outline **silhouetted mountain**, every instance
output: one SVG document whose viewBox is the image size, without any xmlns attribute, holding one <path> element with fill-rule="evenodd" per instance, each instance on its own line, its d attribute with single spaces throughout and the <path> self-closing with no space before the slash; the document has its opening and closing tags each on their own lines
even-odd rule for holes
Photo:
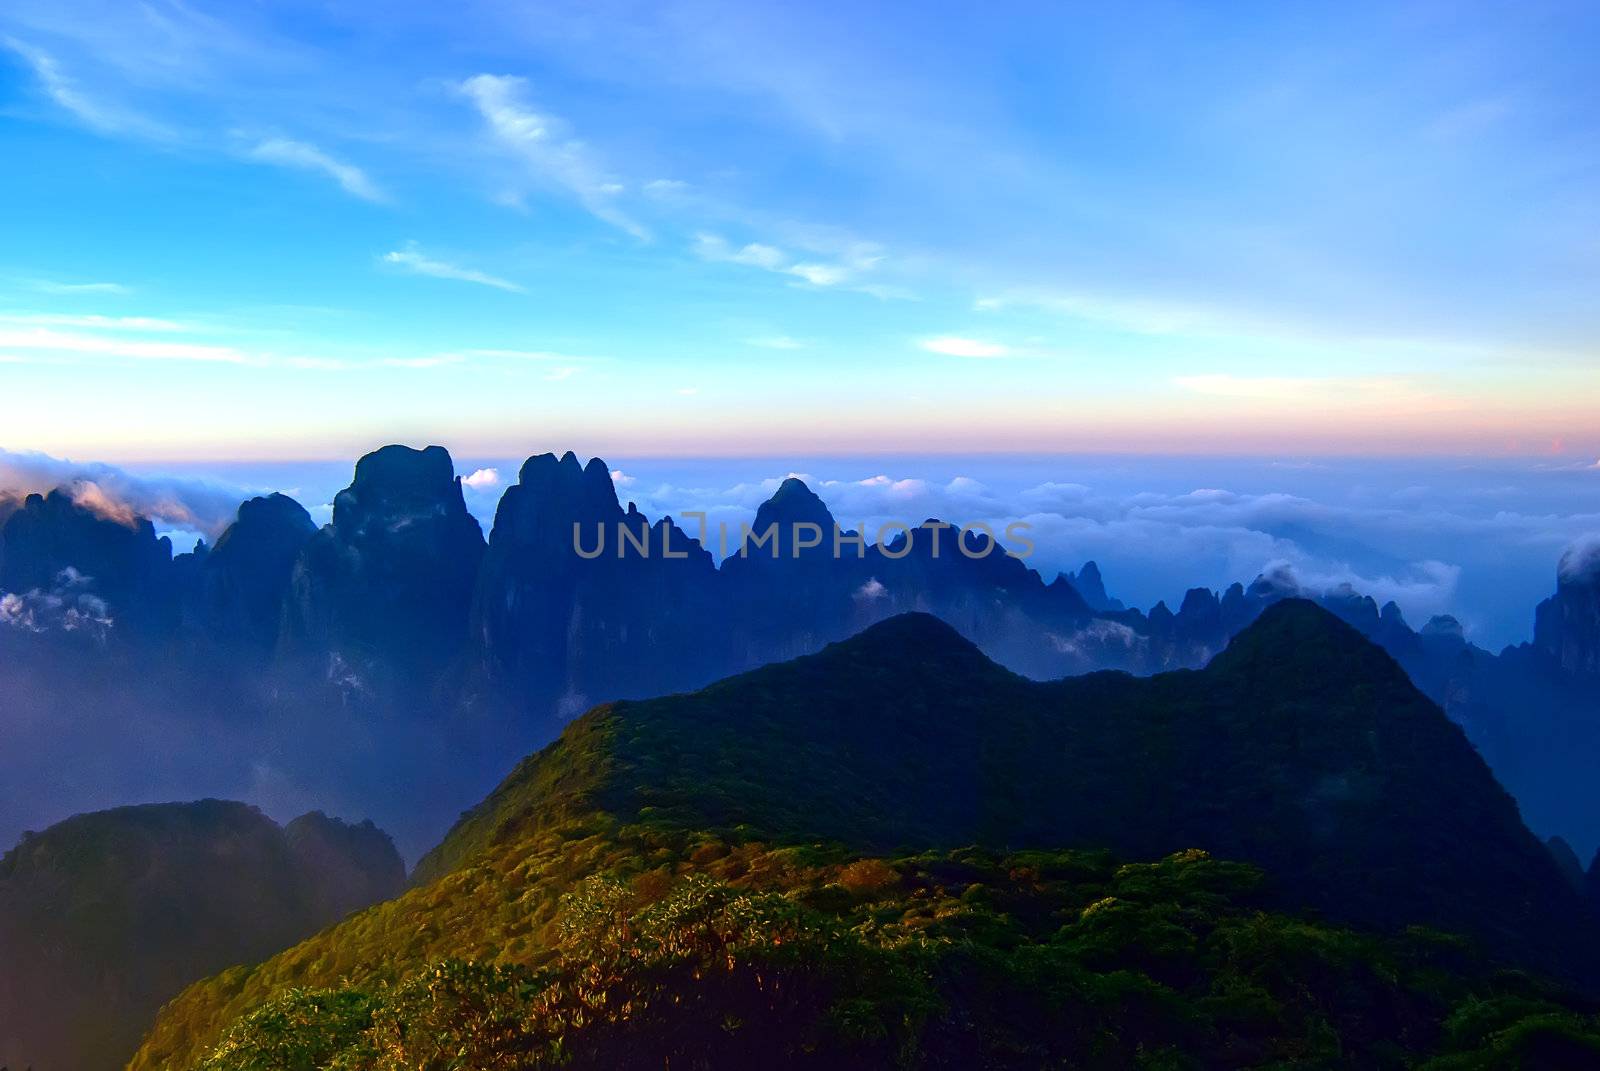
<svg viewBox="0 0 1600 1071">
<path fill-rule="evenodd" d="M 157 1009 L 188 983 L 234 964 L 258 959 L 294 943 L 356 908 L 397 893 L 404 873 L 388 839 L 372 827 L 348 827 L 317 814 L 298 820 L 285 830 L 245 804 L 208 800 L 195 803 L 130 807 L 74 817 L 26 839 L 0 861 L 0 1064 L 46 1071 L 92 1071 L 121 1067 Z"/>
<path fill-rule="evenodd" d="M 240 506 L 237 518 L 209 549 L 202 544 L 194 554 L 196 575 L 184 614 L 190 625 L 216 644 L 269 654 L 276 646 L 295 564 L 318 529 L 303 506 L 281 493 L 249 499 Z"/>
<path fill-rule="evenodd" d="M 1060 574 L 1077 592 L 1089 608 L 1097 612 L 1122 611 L 1126 608 L 1122 601 L 1111 597 L 1107 593 L 1100 570 L 1096 562 L 1090 561 L 1084 564 L 1076 574 Z"/>
<path fill-rule="evenodd" d="M 148 518 L 107 514 L 88 501 L 80 504 L 68 490 L 54 490 L 46 495 L 31 494 L 4 522 L 3 551 L 0 555 L 0 592 L 11 592 L 30 604 L 15 611 L 31 614 L 31 623 L 23 627 L 103 628 L 115 621 L 124 637 L 146 640 L 170 634 L 177 621 L 177 592 L 172 573 L 171 540 L 157 536 Z"/>
<path fill-rule="evenodd" d="M 582 466 L 571 452 L 558 459 L 551 453 L 530 458 L 500 500 L 476 590 L 470 631 L 493 681 L 525 709 L 575 714 L 597 699 L 647 695 L 698 685 L 713 677 L 727 663 L 714 635 L 718 573 L 708 552 L 665 517 L 654 526 L 630 504 L 626 514 L 619 505 L 607 467 L 597 458 Z"/>
<path fill-rule="evenodd" d="M 282 831 L 299 869 L 311 878 L 311 907 L 317 918 L 338 919 L 364 907 L 396 895 L 406 882 L 406 871 L 390 837 L 369 820 L 351 825 L 315 810 L 290 821 Z"/>
<path fill-rule="evenodd" d="M 1533 647 L 1572 678 L 1592 680 L 1600 677 L 1600 549 L 1592 545 L 1565 556 L 1559 566 L 1557 593 L 1537 607 Z"/>
<path fill-rule="evenodd" d="M 1457 623 L 1440 617 L 1414 632 L 1398 609 L 1349 588 L 1308 592 L 1285 566 L 1218 593 L 1196 587 L 1173 609 L 1119 610 L 1094 563 L 1046 583 L 1027 563 L 935 519 L 876 543 L 836 529 L 827 505 L 798 478 L 786 479 L 759 509 L 751 536 L 735 532 L 720 567 L 689 531 L 620 504 L 605 462 L 550 454 L 530 458 L 500 501 L 486 551 L 444 450 L 393 446 L 363 457 L 328 526 L 308 538 L 304 511 L 280 495 L 250 502 L 217 545 L 170 561 L 147 522 L 106 519 L 61 493 L 19 509 L 6 525 L 19 547 L 0 558 L 0 584 L 51 582 L 0 601 L 1 647 L 57 634 L 87 647 L 119 640 L 119 602 L 162 623 L 180 600 L 188 627 L 174 645 L 144 660 L 159 681 L 170 661 L 187 690 L 155 705 L 206 711 L 228 705 L 268 726 L 332 718 L 367 754 L 415 771 L 428 755 L 405 756 L 404 724 L 418 741 L 474 737 L 451 799 L 472 799 L 496 748 L 524 748 L 591 703 L 689 690 L 738 671 L 807 654 L 901 612 L 937 615 L 1007 668 L 1041 680 L 1111 668 L 1143 674 L 1203 666 L 1267 608 L 1287 598 L 1311 597 L 1381 645 L 1469 734 L 1542 834 L 1558 833 L 1586 853 L 1600 841 L 1600 799 L 1588 785 L 1600 757 L 1600 702 L 1587 670 L 1599 628 L 1593 571 L 1565 562 L 1557 596 L 1542 607 L 1535 642 L 1494 655 L 1468 642 Z M 334 764 L 273 742 L 271 764 L 294 779 L 323 777 Z M 417 849 L 401 787 L 395 799 L 361 800 Z M 55 656 L 48 679 L 66 681 L 72 661 Z M 169 635 L 167 626 L 131 628 L 130 640 Z M 102 590 L 102 579 L 72 560 L 107 573 L 117 600 Z M 127 596 L 155 585 L 149 600 Z M 264 668 L 268 646 L 281 656 Z"/>
<path fill-rule="evenodd" d="M 1587 881 L 1586 874 L 1578 857 L 1569 844 L 1562 838 L 1558 836 L 1547 839 L 1546 846 L 1562 875 L 1576 892 L 1587 897 Z"/>
<path fill-rule="evenodd" d="M 389 445 L 358 461 L 352 484 L 335 497 L 332 522 L 310 539 L 295 566 L 284 611 L 283 650 L 327 664 L 328 677 L 358 691 L 381 685 L 386 674 L 396 676 L 410 687 L 436 684 L 439 674 L 459 656 L 466 642 L 468 613 L 485 543 L 478 523 L 467 511 L 449 454 L 436 445 L 421 450 Z"/>
<path fill-rule="evenodd" d="M 164 1010 L 133 1068 L 187 1068 L 210 1049 L 217 1068 L 244 1069 L 269 1035 L 325 1057 L 378 1043 L 420 1067 L 437 1047 L 479 1065 L 547 1066 L 543 1052 L 582 1068 L 707 1061 L 720 1066 L 787 1066 L 804 1050 L 840 1066 L 994 1066 L 1008 1050 L 1024 1065 L 1065 1065 L 1095 1043 L 1120 1067 L 1159 1053 L 1170 1065 L 1237 1066 L 1306 1052 L 1298 1003 L 1311 991 L 1330 1062 L 1374 1066 L 1438 1046 L 1449 1007 L 1483 1007 L 1480 969 L 1459 942 L 1405 928 L 1423 924 L 1467 933 L 1501 960 L 1594 975 L 1595 921 L 1463 736 L 1382 651 L 1317 606 L 1295 599 L 1272 607 L 1205 670 L 1138 678 L 1112 673 L 1038 684 L 998 667 L 947 625 L 927 615 L 901 615 L 814 655 L 745 673 L 692 694 L 601 706 L 571 724 L 558 742 L 526 760 L 418 866 L 415 889 L 245 973 L 198 984 Z M 1264 867 L 1267 886 L 1250 893 L 1246 873 L 1189 850 L 1153 866 L 1118 866 L 1092 850 L 1139 858 L 1207 846 Z M 1394 945 L 1260 909 L 1304 910 L 1397 934 Z M 1222 1006 L 1244 978 L 1255 978 L 1249 1027 Z M 1530 1013 L 1572 1015 L 1529 996 L 1504 1026 Z M 339 985 L 314 1003 L 290 990 Z M 494 1034 L 469 1009 L 498 1008 Z M 1082 1021 L 1087 993 L 1105 1018 Z M 853 1029 L 825 1027 L 849 1007 Z M 1594 1024 L 1570 1019 L 1572 1038 Z"/>
</svg>

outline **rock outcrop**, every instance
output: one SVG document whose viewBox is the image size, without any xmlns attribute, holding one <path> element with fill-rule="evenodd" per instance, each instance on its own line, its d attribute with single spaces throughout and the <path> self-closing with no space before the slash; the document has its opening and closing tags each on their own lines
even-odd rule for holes
<svg viewBox="0 0 1600 1071">
<path fill-rule="evenodd" d="M 277 493 L 250 499 L 241 505 L 236 519 L 209 549 L 202 543 L 191 556 L 180 556 L 180 565 L 188 565 L 183 559 L 193 557 L 195 576 L 185 602 L 185 620 L 193 629 L 221 647 L 238 646 L 258 655 L 269 654 L 276 645 L 295 564 L 318 529 L 300 503 L 285 495 Z"/>
<path fill-rule="evenodd" d="M 478 522 L 468 513 L 449 453 L 440 447 L 387 446 L 360 459 L 351 485 L 335 497 L 332 522 L 310 538 L 295 565 L 284 610 L 281 644 L 285 654 L 307 656 L 326 663 L 329 677 L 346 682 L 352 690 L 388 690 L 391 682 L 412 695 L 417 684 L 431 685 L 460 656 L 468 636 L 468 616 L 485 544 Z"/>
<path fill-rule="evenodd" d="M 4 553 L 0 560 L 0 590 L 22 600 L 15 612 L 33 614 L 32 627 L 44 628 L 54 623 L 66 628 L 116 625 L 129 640 L 148 640 L 170 634 L 177 622 L 177 589 L 172 572 L 171 540 L 157 536 L 149 519 L 99 508 L 92 492 L 79 493 L 70 488 L 28 495 L 4 522 Z"/>
</svg>

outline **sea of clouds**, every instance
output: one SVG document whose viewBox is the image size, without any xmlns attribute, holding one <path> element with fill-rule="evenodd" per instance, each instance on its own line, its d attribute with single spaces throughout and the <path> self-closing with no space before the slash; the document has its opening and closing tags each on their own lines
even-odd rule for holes
<svg viewBox="0 0 1600 1071">
<path fill-rule="evenodd" d="M 1442 612 L 1460 617 L 1471 639 L 1492 648 L 1528 639 L 1534 605 L 1553 591 L 1560 562 L 1564 575 L 1592 574 L 1600 561 L 1600 470 L 1593 463 L 1543 459 L 1292 459 L 1081 456 L 1045 458 L 908 456 L 896 458 L 748 459 L 610 459 L 618 495 L 654 517 L 670 513 L 693 534 L 699 523 L 689 513 L 705 513 L 715 553 L 718 525 L 728 526 L 730 544 L 787 475 L 799 475 L 823 498 L 843 527 L 867 531 L 934 518 L 962 524 L 984 522 L 997 531 L 1023 520 L 1035 547 L 1028 563 L 1047 578 L 1096 560 L 1112 595 L 1143 610 L 1162 600 L 1175 609 L 1190 586 L 1221 588 L 1271 570 L 1286 571 L 1305 589 L 1318 592 L 1346 584 L 1383 602 L 1394 600 L 1415 626 Z M 44 490 L 61 483 L 110 517 L 123 508 L 149 516 L 182 547 L 197 535 L 215 536 L 244 496 L 280 489 L 301 501 L 321 524 L 330 520 L 333 495 L 349 481 L 354 462 L 211 464 L 127 468 L 0 452 L 0 490 Z M 457 457 L 468 506 L 489 531 L 497 501 L 523 459 Z"/>
</svg>

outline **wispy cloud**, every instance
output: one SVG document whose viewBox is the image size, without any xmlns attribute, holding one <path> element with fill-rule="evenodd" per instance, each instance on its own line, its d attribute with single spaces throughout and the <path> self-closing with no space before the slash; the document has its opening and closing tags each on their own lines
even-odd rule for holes
<svg viewBox="0 0 1600 1071">
<path fill-rule="evenodd" d="M 572 364 L 585 363 L 594 359 L 556 351 L 497 348 L 472 348 L 440 355 L 441 359 L 458 360 L 465 358 L 482 358 L 545 362 L 560 362 Z"/>
<path fill-rule="evenodd" d="M 133 316 L 109 316 L 94 314 L 6 313 L 0 313 L 0 323 L 18 325 L 53 327 L 72 327 L 100 329 L 162 332 L 180 332 L 191 330 L 189 325 L 167 319 Z"/>
<path fill-rule="evenodd" d="M 744 343 L 754 347 L 779 350 L 796 350 L 805 348 L 806 342 L 784 335 L 747 338 Z"/>
<path fill-rule="evenodd" d="M 517 293 L 526 293 L 525 288 L 515 282 L 490 274 L 456 265 L 427 256 L 413 243 L 408 243 L 404 249 L 391 251 L 380 256 L 381 262 L 400 268 L 411 273 L 436 278 L 467 282 Z"/>
<path fill-rule="evenodd" d="M 245 154 L 249 159 L 277 166 L 319 173 L 332 178 L 346 192 L 356 197 L 375 203 L 386 203 L 390 200 L 387 194 L 373 182 L 361 168 L 337 159 L 312 144 L 283 138 L 272 138 L 261 141 Z"/>
<path fill-rule="evenodd" d="M 49 99 L 85 126 L 104 134 L 164 141 L 174 139 L 176 135 L 169 127 L 118 104 L 102 99 L 83 89 L 75 79 L 70 77 L 51 54 L 14 38 L 7 37 L 0 40 L 7 48 L 21 57 L 32 70 L 41 89 Z"/>
<path fill-rule="evenodd" d="M 63 296 L 96 294 L 121 296 L 131 294 L 132 288 L 121 283 L 103 281 L 74 283 L 45 279 L 32 279 L 26 281 L 26 285 L 31 289 L 40 293 Z"/>
<path fill-rule="evenodd" d="M 1320 409 L 1345 408 L 1391 411 L 1413 415 L 1426 412 L 1450 412 L 1467 407 L 1461 400 L 1424 387 L 1411 378 L 1395 376 L 1246 376 L 1218 373 L 1174 377 L 1173 384 L 1183 390 L 1212 397 L 1267 403 L 1289 407 L 1308 406 Z"/>
<path fill-rule="evenodd" d="M 802 259 L 776 246 L 755 242 L 736 247 L 718 234 L 702 232 L 695 235 L 691 249 L 700 259 L 710 262 L 732 263 L 794 277 L 815 287 L 832 288 L 854 283 L 884 260 L 881 250 L 873 243 L 853 243 L 839 250 L 835 258 L 827 261 Z M 900 296 L 893 288 L 868 285 L 851 285 L 851 289 L 881 297 Z"/>
<path fill-rule="evenodd" d="M 1206 305 L 1166 300 L 1069 291 L 1052 292 L 1016 291 L 981 297 L 974 302 L 975 311 L 994 312 L 1016 307 L 1031 308 L 1069 318 L 1089 321 L 1141 334 L 1162 335 L 1186 333 L 1231 334 L 1260 334 L 1270 326 L 1258 318 L 1234 311 Z"/>
<path fill-rule="evenodd" d="M 385 358 L 378 363 L 388 367 L 419 369 L 442 367 L 460 364 L 463 360 L 462 356 L 458 354 L 440 354 L 427 356 L 400 358 Z"/>
<path fill-rule="evenodd" d="M 953 336 L 941 336 L 920 340 L 917 345 L 925 351 L 948 356 L 979 359 L 990 359 L 1007 357 L 1013 354 L 1012 348 L 1004 344 L 972 338 Z"/>
<path fill-rule="evenodd" d="M 183 335 L 200 329 L 181 322 L 138 317 L 111 317 L 92 315 L 0 314 L 0 351 L 5 352 L 8 363 L 23 361 L 37 364 L 63 358 L 191 362 L 263 368 L 287 368 L 301 370 L 340 371 L 381 364 L 377 362 L 353 363 L 347 359 L 327 356 L 284 354 L 210 341 L 202 342 L 183 337 L 164 339 L 163 334 Z"/>
<path fill-rule="evenodd" d="M 106 356 L 150 360 L 168 360 L 242 364 L 263 363 L 263 359 L 228 346 L 136 338 L 132 339 L 96 334 L 65 332 L 43 327 L 0 329 L 0 346 L 9 350 L 61 352 L 92 356 Z"/>
<path fill-rule="evenodd" d="M 602 166 L 585 143 L 568 135 L 566 124 L 556 117 L 536 110 L 528 101 L 527 81 L 519 77 L 479 73 L 459 84 L 458 89 L 476 107 L 499 146 L 515 155 L 537 180 L 560 187 L 576 198 L 592 215 L 644 241 L 650 233 L 618 207 L 615 200 L 625 187 Z"/>
</svg>

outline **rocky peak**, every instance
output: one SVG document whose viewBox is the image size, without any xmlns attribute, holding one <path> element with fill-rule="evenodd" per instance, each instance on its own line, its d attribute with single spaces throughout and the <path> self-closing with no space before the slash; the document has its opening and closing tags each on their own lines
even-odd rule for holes
<svg viewBox="0 0 1600 1071">
<path fill-rule="evenodd" d="M 1568 549 L 1559 563 L 1557 593 L 1539 605 L 1536 611 L 1534 646 L 1568 675 L 1579 677 L 1600 676 L 1600 539 L 1590 539 Z"/>
<path fill-rule="evenodd" d="M 1125 608 L 1121 600 L 1110 598 L 1105 588 L 1102 574 L 1096 562 L 1092 560 L 1086 562 L 1076 574 L 1065 574 L 1066 578 L 1091 610 L 1098 612 L 1119 611 Z"/>
<path fill-rule="evenodd" d="M 241 640 L 260 651 L 270 651 L 277 637 L 283 602 L 289 588 L 296 561 L 317 530 L 309 514 L 297 501 L 280 493 L 246 500 L 239 508 L 237 517 L 208 552 L 198 545 L 195 554 L 198 588 L 185 614 L 193 626 L 221 641 Z"/>
<path fill-rule="evenodd" d="M 433 672 L 456 655 L 467 636 L 467 615 L 485 542 L 477 521 L 468 513 L 449 453 L 437 445 L 420 450 L 390 445 L 360 459 L 351 485 L 335 498 L 333 523 L 318 532 L 306 545 L 296 565 L 284 617 L 284 637 L 287 647 L 325 653 L 364 665 L 381 663 L 404 678 Z"/>
<path fill-rule="evenodd" d="M 1420 634 L 1427 637 L 1464 640 L 1464 628 L 1458 619 L 1450 615 L 1435 615 L 1428 620 L 1420 631 Z"/>
<path fill-rule="evenodd" d="M 821 527 L 825 539 L 831 537 L 834 517 L 822 501 L 801 479 L 790 477 L 784 480 L 772 496 L 758 508 L 753 528 L 756 533 L 763 533 L 771 524 L 780 526 L 780 537 L 786 548 L 794 525 L 809 523 Z"/>
<path fill-rule="evenodd" d="M 401 445 L 389 445 L 362 457 L 357 463 L 352 484 L 337 495 L 334 502 L 333 525 L 347 538 L 362 538 L 368 527 L 377 523 L 393 533 L 449 515 L 453 508 L 465 515 L 464 497 L 448 451 L 436 445 L 420 450 Z"/>
<path fill-rule="evenodd" d="M 113 618 L 125 626 L 124 636 L 167 632 L 176 622 L 171 541 L 158 536 L 147 518 L 93 507 L 94 498 L 81 501 L 73 489 L 55 489 L 44 495 L 29 494 L 4 522 L 4 556 L 0 560 L 0 591 L 21 594 L 36 592 L 51 600 L 58 595 L 72 601 L 88 594 L 104 602 Z"/>
<path fill-rule="evenodd" d="M 565 560 L 572 556 L 574 525 L 578 525 L 586 546 L 593 546 L 600 528 L 605 528 L 607 541 L 615 539 L 614 524 L 624 518 L 606 463 L 596 457 L 584 466 L 571 451 L 558 458 L 552 452 L 530 457 L 521 468 L 518 481 L 502 495 L 491 534 L 491 544 L 535 548 Z"/>
</svg>

